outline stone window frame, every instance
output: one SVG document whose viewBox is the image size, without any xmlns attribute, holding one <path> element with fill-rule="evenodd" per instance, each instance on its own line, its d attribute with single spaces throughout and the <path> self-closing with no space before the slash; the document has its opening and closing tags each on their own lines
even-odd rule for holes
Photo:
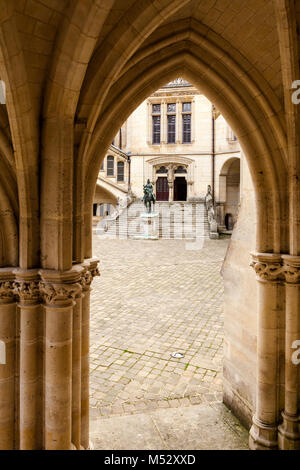
<svg viewBox="0 0 300 470">
<path fill-rule="evenodd" d="M 114 178 L 115 176 L 115 156 L 111 155 L 107 155 L 106 160 L 106 177 L 110 178 Z M 109 168 L 108 162 L 111 161 L 113 162 L 112 173 L 113 174 L 108 174 Z"/>
<path fill-rule="evenodd" d="M 118 159 L 117 162 L 117 171 L 116 178 L 118 183 L 125 183 L 125 161 Z M 123 166 L 123 179 L 121 180 L 119 180 L 119 166 L 120 162 Z"/>
<path fill-rule="evenodd" d="M 180 144 L 189 146 L 195 142 L 195 95 L 191 94 L 180 96 L 175 93 L 169 96 L 159 97 L 149 97 L 147 100 L 147 119 L 148 123 L 147 144 L 151 146 L 164 145 L 162 144 L 173 145 Z M 167 139 L 168 130 L 167 127 L 167 104 L 176 104 L 176 117 L 175 144 L 168 144 Z M 152 116 L 157 115 L 152 113 L 152 104 L 160 104 L 161 108 L 160 135 L 160 144 L 154 144 L 152 137 L 153 129 Z M 183 143 L 183 122 L 182 115 L 185 114 L 191 114 L 191 141 L 187 143 Z M 182 111 L 182 103 L 186 102 L 191 102 L 191 111 L 185 112 Z"/>
</svg>

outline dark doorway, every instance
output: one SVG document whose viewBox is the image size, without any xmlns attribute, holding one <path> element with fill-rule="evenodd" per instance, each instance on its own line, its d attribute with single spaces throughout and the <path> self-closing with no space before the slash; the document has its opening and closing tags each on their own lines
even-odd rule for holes
<svg viewBox="0 0 300 470">
<path fill-rule="evenodd" d="M 227 229 L 228 230 L 233 230 L 234 223 L 232 214 L 228 213 L 227 213 L 225 217 L 225 225 Z"/>
<path fill-rule="evenodd" d="M 187 195 L 187 183 L 185 177 L 176 177 L 174 183 L 174 201 L 186 201 Z"/>
<path fill-rule="evenodd" d="M 169 199 L 169 187 L 167 177 L 159 177 L 156 183 L 156 197 L 157 201 L 168 201 Z"/>
</svg>

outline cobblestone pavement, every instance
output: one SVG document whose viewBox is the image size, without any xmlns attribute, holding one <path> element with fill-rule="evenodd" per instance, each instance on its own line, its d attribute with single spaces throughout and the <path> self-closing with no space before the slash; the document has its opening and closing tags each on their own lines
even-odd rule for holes
<svg viewBox="0 0 300 470">
<path fill-rule="evenodd" d="M 203 250 L 187 250 L 185 240 L 101 240 L 94 237 L 94 255 L 101 259 L 100 267 L 101 277 L 94 280 L 91 301 L 91 414 L 102 416 L 129 414 L 162 408 L 185 407 L 205 402 L 216 403 L 221 401 L 222 395 L 223 318 L 222 314 L 223 286 L 220 270 L 227 249 L 228 239 L 205 241 Z M 170 356 L 175 352 L 181 352 L 185 357 L 178 359 Z"/>
</svg>

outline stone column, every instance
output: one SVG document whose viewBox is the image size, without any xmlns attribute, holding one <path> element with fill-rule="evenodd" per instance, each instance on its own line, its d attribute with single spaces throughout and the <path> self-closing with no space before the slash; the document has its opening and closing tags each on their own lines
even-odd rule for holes
<svg viewBox="0 0 300 470">
<path fill-rule="evenodd" d="M 72 435 L 72 354 L 73 324 L 73 309 L 75 305 L 75 299 L 81 290 L 80 280 L 84 269 L 79 264 L 66 271 L 40 270 L 41 280 L 40 287 L 45 303 L 45 450 L 69 450 L 75 447 L 71 444 Z"/>
<path fill-rule="evenodd" d="M 285 408 L 282 414 L 283 422 L 279 427 L 278 437 L 280 450 L 300 450 L 300 365 L 295 362 L 293 358 L 294 349 L 293 344 L 300 339 L 300 257 L 296 256 L 282 255 L 284 262 L 284 270 L 286 282 L 286 320 L 285 343 Z"/>
<path fill-rule="evenodd" d="M 72 442 L 78 451 L 80 450 L 81 442 L 81 339 L 82 331 L 81 333 L 82 323 L 82 299 L 83 297 L 82 288 L 77 290 L 73 311 L 73 324 L 72 347 Z"/>
<path fill-rule="evenodd" d="M 174 170 L 173 165 L 168 165 L 167 170 L 168 168 L 168 176 L 167 176 L 169 187 L 169 202 L 173 202 L 174 200 Z"/>
<path fill-rule="evenodd" d="M 277 427 L 279 419 L 279 339 L 280 329 L 284 327 L 284 290 L 282 274 L 281 257 L 275 254 L 262 253 L 252 255 L 253 260 L 251 264 L 257 275 L 257 279 L 259 284 L 258 295 L 257 367 L 256 411 L 250 433 L 249 444 L 251 449 L 271 450 L 277 448 Z"/>
<path fill-rule="evenodd" d="M 93 258 L 91 259 L 87 259 L 84 264 L 85 270 L 82 279 L 83 292 L 82 307 L 82 318 L 81 341 L 81 444 L 82 448 L 87 449 L 89 448 L 89 347 L 90 325 L 90 298 L 91 284 L 93 277 L 100 275 L 97 266 L 99 260 Z"/>
<path fill-rule="evenodd" d="M 15 355 L 16 317 L 16 306 L 13 288 L 14 275 L 11 268 L 0 268 L 0 340 L 5 344 L 5 356 L 0 363 L 0 450 L 13 450 L 15 447 L 15 367 L 16 359 Z"/>
<path fill-rule="evenodd" d="M 20 345 L 19 352 L 20 356 L 19 401 L 20 405 L 19 414 L 19 450 L 33 450 L 42 449 L 43 445 L 43 431 L 42 422 L 43 418 L 42 407 L 42 366 L 43 368 L 42 357 L 43 353 L 42 346 L 43 326 L 40 301 L 38 270 L 25 270 L 17 269 L 14 271 L 16 278 L 14 285 L 14 291 L 19 300 L 18 304 L 20 319 Z"/>
</svg>

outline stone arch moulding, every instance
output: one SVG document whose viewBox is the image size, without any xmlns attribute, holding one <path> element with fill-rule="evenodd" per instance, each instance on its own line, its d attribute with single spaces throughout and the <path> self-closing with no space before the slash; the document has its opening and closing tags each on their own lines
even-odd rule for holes
<svg viewBox="0 0 300 470">
<path fill-rule="evenodd" d="M 162 157 L 158 157 L 147 160 L 145 161 L 149 164 L 154 165 L 165 165 L 171 163 L 177 164 L 188 165 L 194 162 L 193 160 L 185 157 L 169 155 L 168 156 Z"/>
<path fill-rule="evenodd" d="M 91 187 L 94 187 L 101 157 L 97 162 L 96 154 L 99 147 L 106 150 L 114 134 L 135 108 L 154 91 L 165 83 L 179 76 L 183 76 L 203 92 L 220 110 L 238 137 L 248 162 L 256 193 L 258 227 L 257 236 L 257 247 L 259 251 L 280 252 L 288 249 L 286 229 L 281 226 L 281 221 L 285 221 L 288 208 L 285 190 L 286 174 L 285 155 L 283 149 L 284 133 L 280 120 L 268 106 L 268 99 L 264 102 L 262 96 L 256 103 L 252 87 L 242 82 L 237 76 L 233 74 L 232 83 L 238 81 L 240 87 L 229 85 L 228 77 L 224 78 L 200 58 L 190 52 L 180 51 L 166 60 L 157 62 L 153 57 L 154 64 L 149 65 L 149 58 L 145 70 L 132 81 L 132 73 L 130 69 L 112 88 L 113 101 L 109 103 L 99 118 L 93 134 L 84 165 L 86 178 L 85 213 L 88 218 L 92 195 Z M 87 240 L 87 252 L 90 253 L 90 244 Z M 79 158 L 78 164 L 83 165 Z M 139 70 L 143 67 L 139 63 Z"/>
<path fill-rule="evenodd" d="M 232 163 L 236 160 L 240 160 L 240 158 L 238 157 L 229 157 L 223 164 L 221 170 L 219 174 L 222 175 L 227 175 L 230 167 Z"/>
</svg>

